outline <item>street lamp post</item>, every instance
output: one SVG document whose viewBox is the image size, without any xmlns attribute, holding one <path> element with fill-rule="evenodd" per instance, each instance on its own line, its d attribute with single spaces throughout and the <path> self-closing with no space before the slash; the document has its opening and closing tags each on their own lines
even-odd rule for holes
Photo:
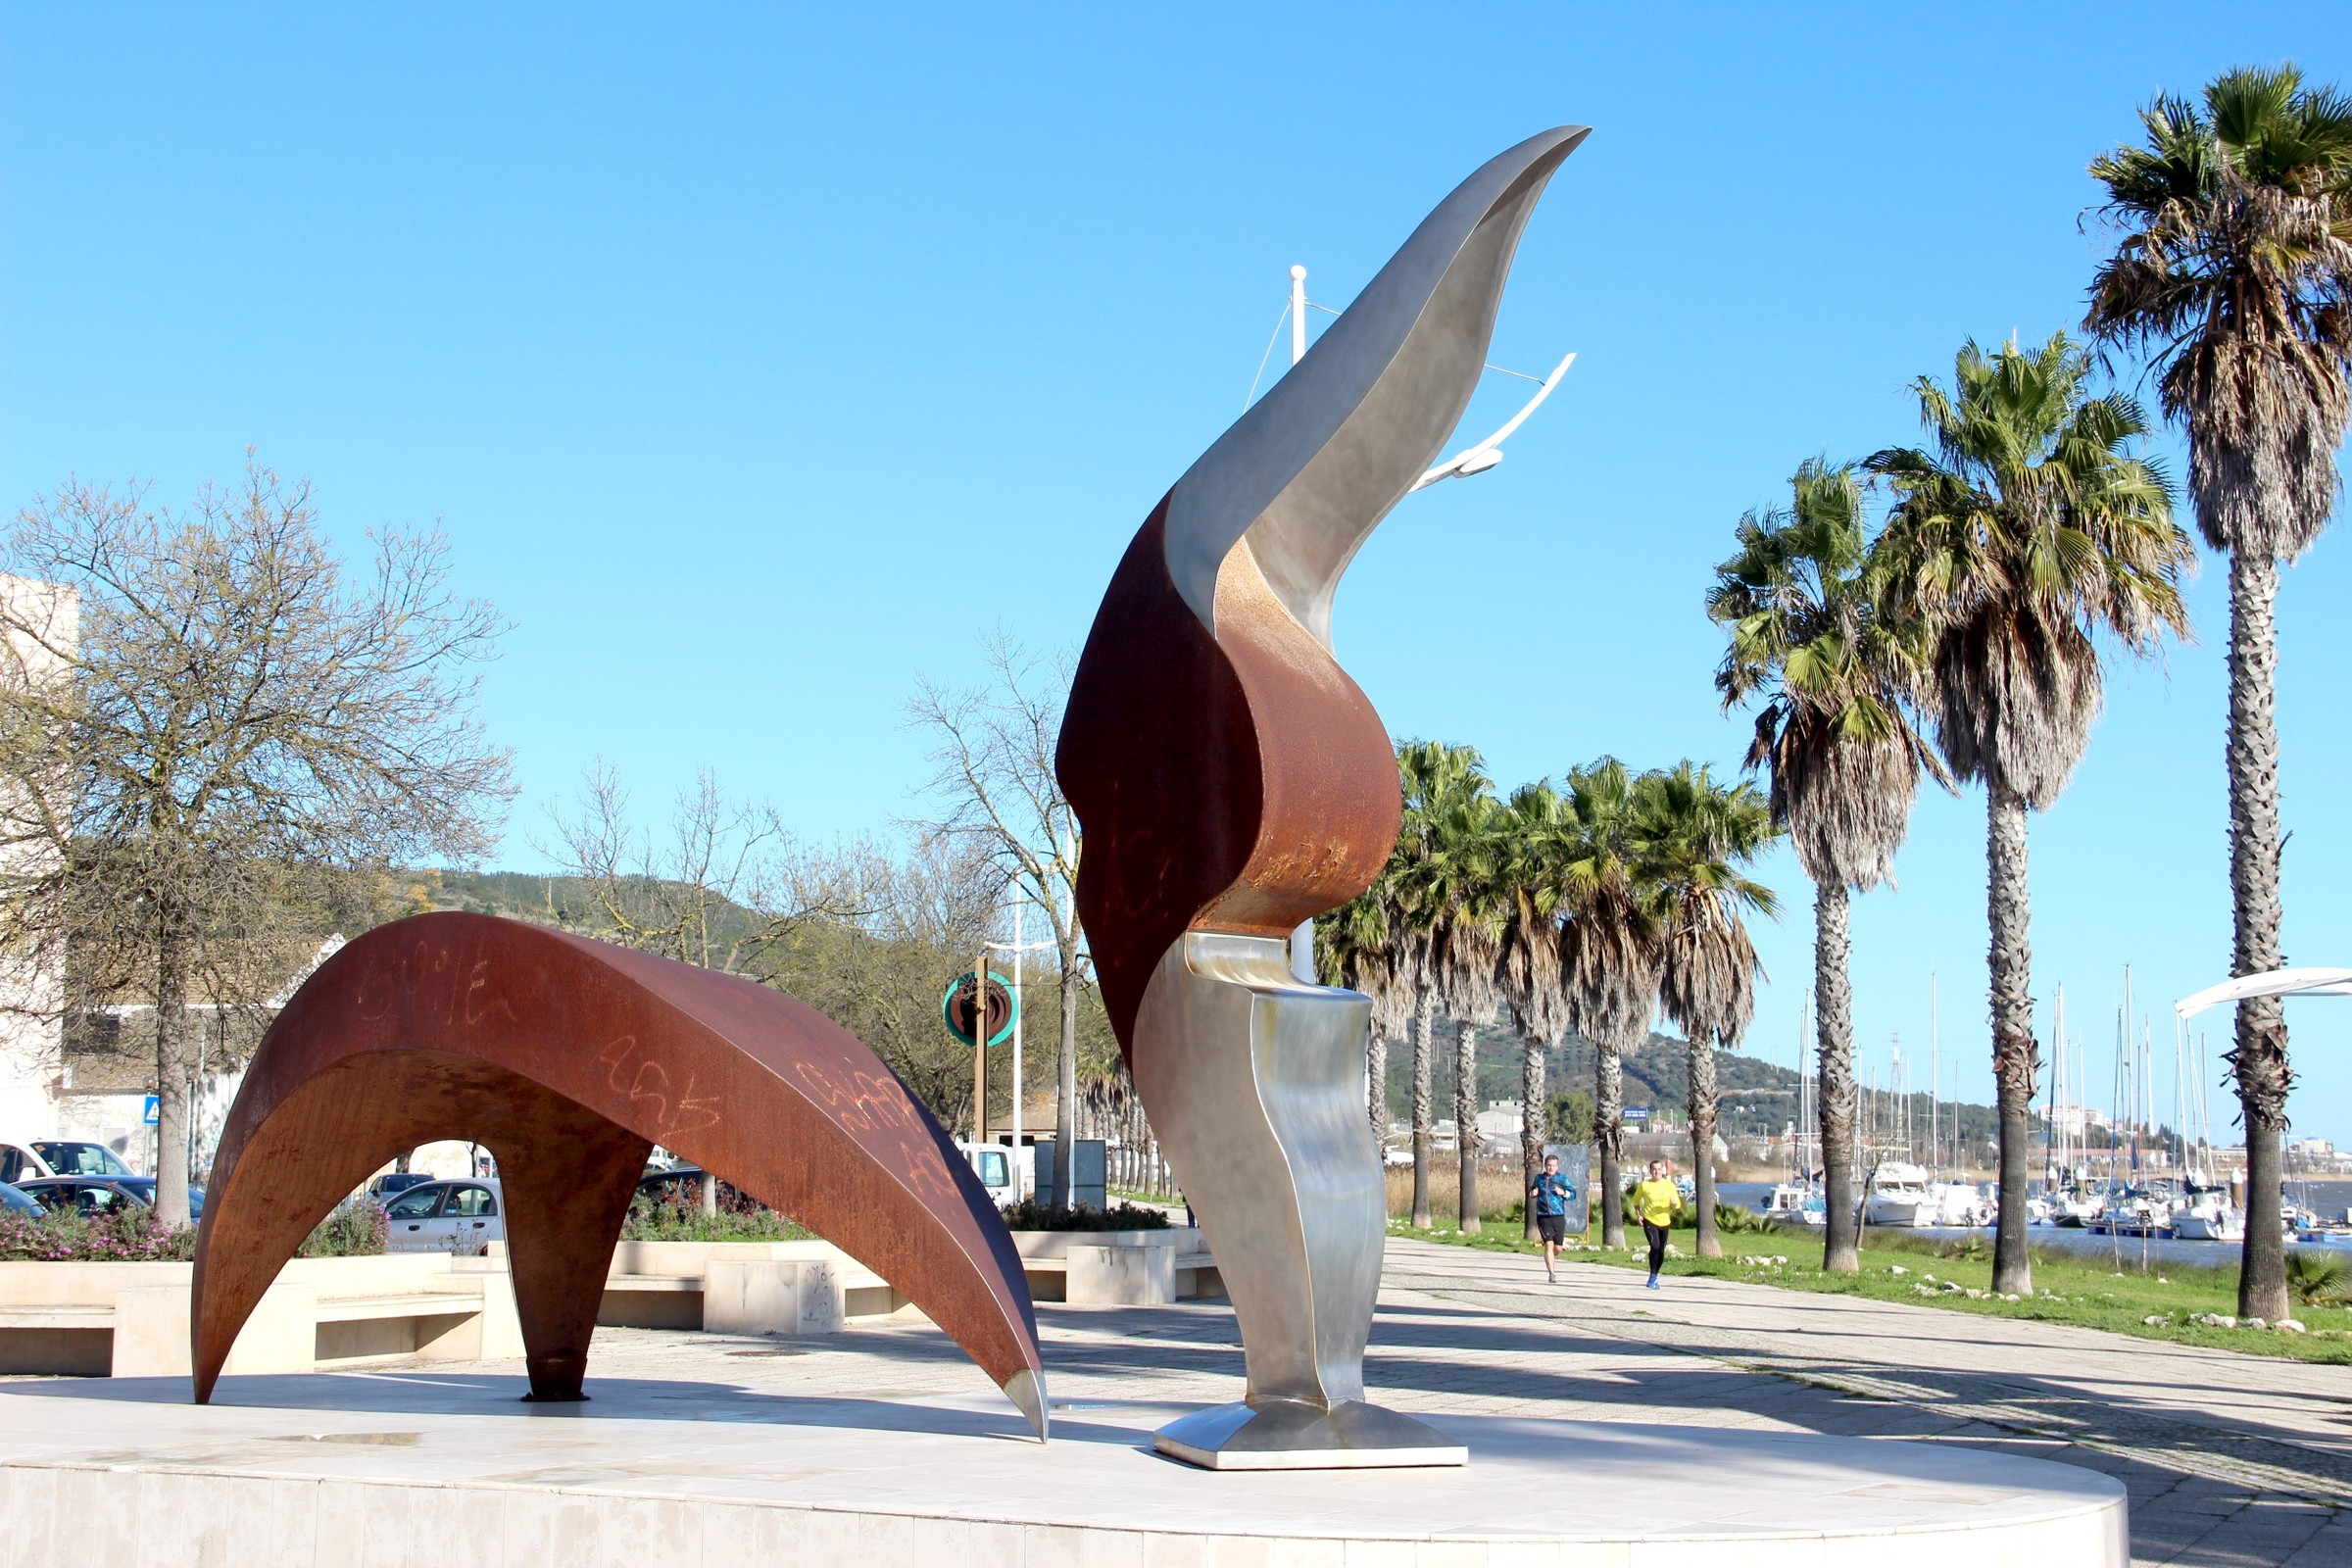
<svg viewBox="0 0 2352 1568">
<path fill-rule="evenodd" d="M 1026 899 L 1015 902 L 1013 942 L 1009 943 L 985 943 L 985 951 L 1008 952 L 1011 956 L 1014 1004 L 1012 1047 L 1012 1078 L 1010 1134 L 1016 1172 L 1023 1134 L 1023 1074 L 1024 1070 L 1022 991 L 1023 959 L 1026 951 L 1056 946 L 1053 941 L 1023 943 L 1023 914 Z M 1073 1152 L 1056 1149 L 1057 1158 L 1071 1158 Z"/>
</svg>

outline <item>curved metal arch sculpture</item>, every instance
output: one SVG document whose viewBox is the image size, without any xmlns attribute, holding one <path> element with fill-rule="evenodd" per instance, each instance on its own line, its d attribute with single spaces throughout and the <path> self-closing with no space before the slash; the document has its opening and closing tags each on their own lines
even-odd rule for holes
<svg viewBox="0 0 2352 1568">
<path fill-rule="evenodd" d="M 1371 1005 L 1361 995 L 1295 981 L 1285 950 L 1290 930 L 1367 887 L 1392 851 L 1401 808 L 1394 755 L 1378 713 L 1331 654 L 1330 612 L 1340 576 L 1376 524 L 1424 476 L 1474 392 L 1518 237 L 1549 177 L 1589 132 L 1573 125 L 1543 132 L 1490 161 L 1446 197 L 1296 368 L 1217 440 L 1159 503 L 1120 562 L 1084 648 L 1062 725 L 1055 769 L 1087 834 L 1076 895 L 1109 1013 L 1160 1144 L 1206 1235 L 1242 1328 L 1249 1378 L 1245 1401 L 1184 1418 L 1159 1434 L 1162 1450 L 1221 1467 L 1454 1463 L 1464 1455 L 1430 1428 L 1363 1402 L 1362 1371 L 1387 1223 L 1383 1174 L 1361 1109 L 1361 1050 Z"/>
<path fill-rule="evenodd" d="M 257 1050 L 224 1130 L 196 1249 L 191 1332 L 196 1399 L 207 1402 L 237 1335 L 280 1268 L 318 1221 L 386 1159 L 425 1142 L 455 1138 L 486 1143 L 500 1157 L 513 1277 L 533 1400 L 578 1399 L 609 1261 L 650 1150 L 658 1142 L 821 1233 L 901 1290 L 979 1364 L 1045 1437 L 1049 1413 L 1031 1300 L 1020 1259 L 988 1195 L 936 1121 L 862 1043 L 810 1006 L 749 981 L 512 920 L 448 911 L 416 916 L 371 931 L 342 948 L 292 998 Z"/>
</svg>

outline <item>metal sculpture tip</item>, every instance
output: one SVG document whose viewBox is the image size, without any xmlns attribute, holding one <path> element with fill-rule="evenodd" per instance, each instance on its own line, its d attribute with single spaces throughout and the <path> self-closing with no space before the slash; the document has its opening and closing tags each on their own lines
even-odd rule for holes
<svg viewBox="0 0 2352 1568">
<path fill-rule="evenodd" d="M 1003 1386 L 1003 1393 L 1021 1410 L 1041 1443 L 1049 1441 L 1049 1404 L 1042 1372 L 1025 1370 L 1014 1373 Z"/>
</svg>

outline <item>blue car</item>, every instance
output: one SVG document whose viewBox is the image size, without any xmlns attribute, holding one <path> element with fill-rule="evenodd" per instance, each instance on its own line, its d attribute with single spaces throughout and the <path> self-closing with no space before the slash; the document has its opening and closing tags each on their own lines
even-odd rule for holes
<svg viewBox="0 0 2352 1568">
<path fill-rule="evenodd" d="M 45 1211 L 38 1201 L 16 1187 L 0 1182 L 0 1209 L 14 1210 L 37 1215 Z"/>
<path fill-rule="evenodd" d="M 53 1211 L 76 1211 L 88 1217 L 111 1213 L 129 1203 L 153 1207 L 156 1184 L 153 1177 L 126 1176 L 102 1178 L 80 1177 L 52 1177 L 22 1183 L 22 1191 L 35 1200 L 39 1205 Z M 202 1217 L 204 1192 L 190 1187 L 188 1197 L 191 1220 Z"/>
</svg>

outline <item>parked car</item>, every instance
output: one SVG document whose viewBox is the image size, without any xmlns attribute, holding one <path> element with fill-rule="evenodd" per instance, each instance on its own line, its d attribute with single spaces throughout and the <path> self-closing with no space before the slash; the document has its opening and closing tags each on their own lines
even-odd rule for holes
<svg viewBox="0 0 2352 1568">
<path fill-rule="evenodd" d="M 367 1195 L 380 1203 L 388 1203 L 391 1199 L 401 1193 L 435 1180 L 428 1172 L 387 1172 L 372 1179 L 366 1189 Z"/>
<path fill-rule="evenodd" d="M 57 1176 L 129 1177 L 133 1174 L 118 1154 L 102 1143 L 67 1140 L 37 1140 L 24 1143 L 0 1143 L 0 1183 L 14 1184 L 26 1180 Z"/>
<path fill-rule="evenodd" d="M 392 1251 L 449 1251 L 465 1255 L 480 1255 L 490 1243 L 505 1241 L 500 1183 L 495 1179 L 432 1180 L 401 1192 L 387 1206 L 387 1249 Z"/>
<path fill-rule="evenodd" d="M 156 1180 L 150 1177 L 124 1176 L 105 1178 L 79 1177 L 51 1177 L 24 1181 L 16 1185 L 51 1211 L 73 1210 L 91 1217 L 108 1213 L 128 1202 L 152 1208 L 155 1199 Z M 201 1218 L 204 1201 L 204 1190 L 191 1187 L 188 1194 L 191 1218 Z"/>
<path fill-rule="evenodd" d="M 0 1183 L 0 1208 L 38 1215 L 45 1211 L 38 1201 L 13 1185 Z"/>
<path fill-rule="evenodd" d="M 639 1180 L 637 1191 L 639 1197 L 651 1200 L 655 1204 L 698 1209 L 702 1205 L 708 1173 L 698 1166 L 682 1165 L 665 1170 L 648 1173 Z M 732 1212 L 760 1206 L 730 1183 L 721 1178 L 718 1183 L 718 1207 Z"/>
</svg>

